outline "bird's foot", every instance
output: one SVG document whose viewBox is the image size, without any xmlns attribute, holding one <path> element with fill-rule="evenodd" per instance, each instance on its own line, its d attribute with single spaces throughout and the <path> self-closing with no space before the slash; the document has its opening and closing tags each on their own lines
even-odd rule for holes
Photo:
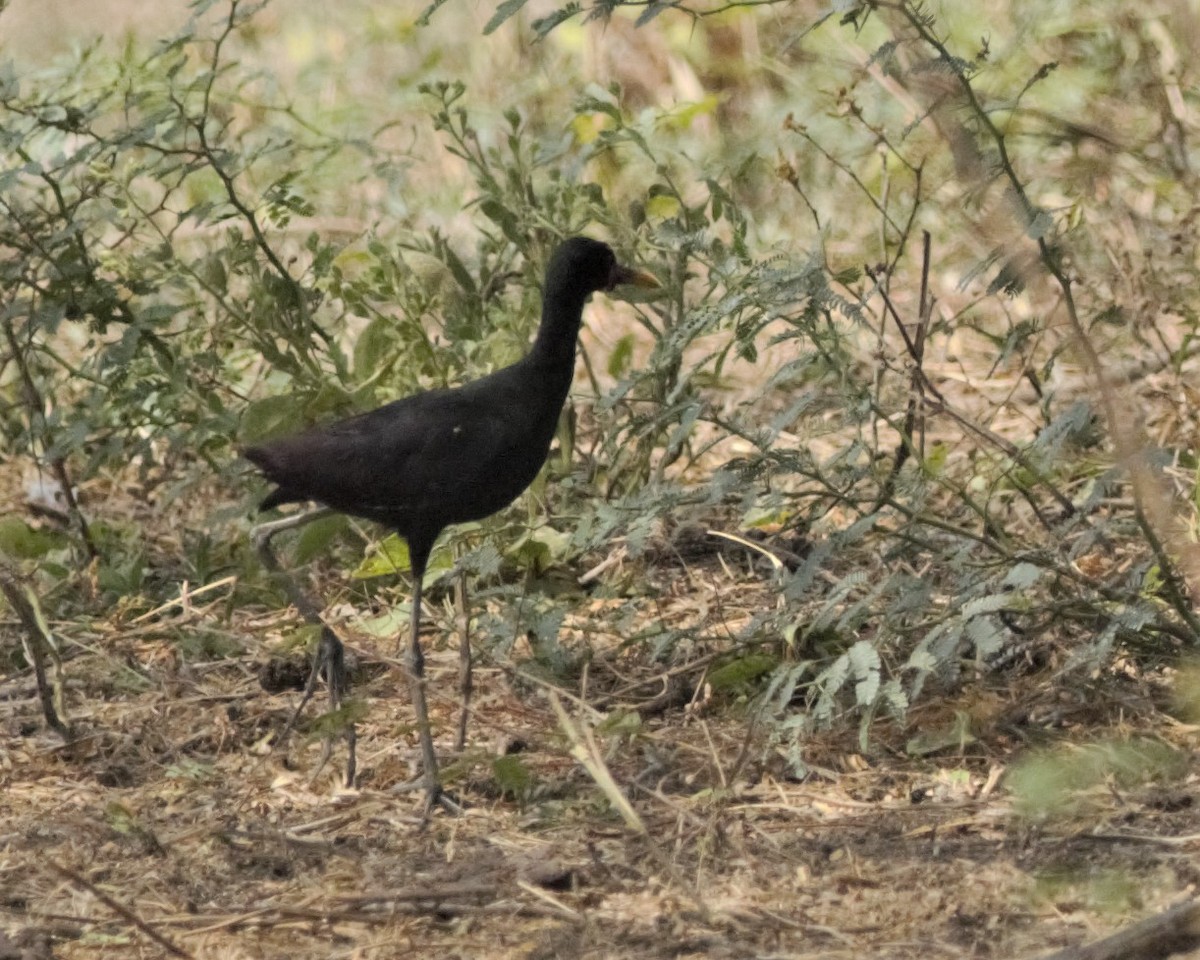
<svg viewBox="0 0 1200 960">
<path fill-rule="evenodd" d="M 428 819 L 436 808 L 440 806 L 449 816 L 460 816 L 463 812 L 463 807 L 452 794 L 445 791 L 440 784 L 427 789 L 422 815 L 424 819 Z"/>
<path fill-rule="evenodd" d="M 425 797 L 422 806 L 421 818 L 426 821 L 432 814 L 434 810 L 440 807 L 448 814 L 452 816 L 459 816 L 465 808 L 454 795 L 445 790 L 439 782 L 431 783 L 423 776 L 394 786 L 388 791 L 394 794 L 406 793 L 421 790 L 425 790 Z"/>
</svg>

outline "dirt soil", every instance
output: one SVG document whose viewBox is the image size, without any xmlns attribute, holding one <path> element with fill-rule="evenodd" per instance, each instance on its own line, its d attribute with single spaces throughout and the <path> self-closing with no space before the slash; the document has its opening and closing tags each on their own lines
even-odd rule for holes
<svg viewBox="0 0 1200 960">
<path fill-rule="evenodd" d="M 674 668 L 684 695 L 642 699 L 642 723 L 610 723 L 595 732 L 596 751 L 645 829 L 624 821 L 571 752 L 543 685 L 509 665 L 481 664 L 467 750 L 452 758 L 457 656 L 449 613 L 426 630 L 439 750 L 463 814 L 422 820 L 420 794 L 395 790 L 412 776 L 417 750 L 403 678 L 386 642 L 348 635 L 362 662 L 354 690 L 366 711 L 358 727 L 359 786 L 341 787 L 342 739 L 322 769 L 319 736 L 296 734 L 286 754 L 273 746 L 299 695 L 263 692 L 258 672 L 295 623 L 294 613 L 228 609 L 225 585 L 142 616 L 96 623 L 65 666 L 68 705 L 80 738 L 66 747 L 42 724 L 30 675 L 11 675 L 3 685 L 0 797 L 0 957 L 39 960 L 50 957 L 361 958 L 1010 957 L 1088 942 L 1189 896 L 1196 885 L 1200 816 L 1194 775 L 1128 789 L 1109 784 L 1083 795 L 1069 814 L 1038 822 L 1017 814 L 1003 773 L 1035 744 L 1142 733 L 1189 752 L 1194 731 L 1157 710 L 1162 682 L 1127 669 L 1066 688 L 1038 675 L 1010 676 L 925 701 L 903 730 L 876 723 L 865 750 L 852 728 L 801 743 L 810 774 L 798 781 L 743 705 L 706 696 L 701 661 Z M 715 561 L 689 571 L 689 590 L 656 602 L 656 615 L 710 619 L 770 601 L 770 592 L 746 570 Z M 604 716 L 568 698 L 581 693 L 612 717 L 620 704 L 601 693 L 635 681 L 670 688 L 660 666 L 600 657 L 563 704 L 582 730 Z M 250 652 L 234 657 L 184 658 L 182 639 L 214 632 L 235 634 Z M 964 716 L 974 734 L 943 750 L 913 748 L 912 735 L 950 729 Z"/>
</svg>

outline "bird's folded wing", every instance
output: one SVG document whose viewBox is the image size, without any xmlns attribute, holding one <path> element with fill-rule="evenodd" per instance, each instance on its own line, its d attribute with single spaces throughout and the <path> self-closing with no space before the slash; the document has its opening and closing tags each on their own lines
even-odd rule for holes
<svg viewBox="0 0 1200 960">
<path fill-rule="evenodd" d="M 381 521 L 398 512 L 425 511 L 456 498 L 468 497 L 482 485 L 486 485 L 506 459 L 515 442 L 513 421 L 498 404 L 484 404 L 460 391 L 433 391 L 397 401 L 373 411 L 246 450 L 246 455 L 261 468 L 266 477 L 284 489 L 291 498 L 314 500 L 361 515 L 378 514 Z"/>
</svg>

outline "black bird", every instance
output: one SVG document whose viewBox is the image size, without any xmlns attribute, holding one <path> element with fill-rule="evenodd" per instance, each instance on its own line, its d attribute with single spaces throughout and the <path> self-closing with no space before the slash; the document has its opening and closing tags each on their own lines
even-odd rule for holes
<svg viewBox="0 0 1200 960">
<path fill-rule="evenodd" d="M 618 285 L 659 286 L 654 276 L 620 265 L 609 245 L 587 238 L 574 236 L 561 244 L 552 255 L 546 273 L 541 324 L 530 352 L 517 363 L 459 387 L 418 393 L 357 416 L 245 449 L 244 453 L 276 487 L 260 504 L 263 510 L 290 502 L 315 501 L 338 511 L 376 521 L 396 531 L 408 544 L 414 584 L 409 648 L 406 657 L 421 743 L 424 779 L 430 805 L 440 798 L 441 791 L 424 694 L 424 665 L 419 639 L 422 580 L 435 539 L 447 525 L 481 519 L 506 507 L 534 480 L 546 459 L 573 376 L 577 338 L 585 302 L 593 292 L 610 290 Z"/>
</svg>

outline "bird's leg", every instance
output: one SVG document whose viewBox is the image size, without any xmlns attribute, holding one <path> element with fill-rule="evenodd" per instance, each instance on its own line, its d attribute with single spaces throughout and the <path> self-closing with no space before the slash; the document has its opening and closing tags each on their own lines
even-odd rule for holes
<svg viewBox="0 0 1200 960">
<path fill-rule="evenodd" d="M 428 815 L 436 805 L 441 805 L 450 813 L 459 813 L 459 807 L 444 791 L 441 785 L 438 765 L 433 743 L 425 691 L 424 659 L 419 636 L 423 579 L 428 558 L 428 549 L 421 551 L 410 544 L 410 557 L 414 583 L 409 647 L 404 659 L 410 685 L 410 693 L 416 717 L 423 764 L 422 781 L 426 791 L 424 814 Z"/>
<path fill-rule="evenodd" d="M 438 800 L 441 790 L 436 754 L 433 745 L 425 690 L 424 659 L 419 638 L 423 579 L 427 558 L 418 554 L 417 550 L 411 550 L 413 585 L 410 640 L 404 660 L 409 679 L 410 691 L 417 723 L 423 765 L 422 778 L 427 792 L 426 809 L 430 809 Z"/>
<path fill-rule="evenodd" d="M 279 745 L 284 747 L 304 707 L 312 697 L 321 672 L 324 667 L 328 685 L 331 711 L 340 710 L 349 686 L 344 664 L 344 647 L 339 637 L 322 619 L 320 609 L 289 573 L 282 568 L 271 546 L 271 541 L 278 533 L 306 525 L 331 513 L 329 509 L 318 509 L 256 526 L 251 532 L 251 540 L 264 567 L 282 583 L 290 600 L 307 622 L 321 627 L 321 635 L 303 695 L 280 736 Z M 353 786 L 356 769 L 356 732 L 353 722 L 345 726 L 348 755 L 344 781 L 347 786 Z M 328 738 L 316 771 L 321 769 L 328 758 L 329 744 Z"/>
<path fill-rule="evenodd" d="M 273 574 L 279 577 L 291 601 L 307 621 L 317 624 L 322 623 L 319 608 L 299 587 L 291 576 L 283 570 L 271 546 L 273 538 L 284 531 L 304 526 L 333 512 L 325 507 L 257 525 L 250 531 L 250 538 L 263 565 Z"/>
<path fill-rule="evenodd" d="M 310 699 L 321 664 L 325 664 L 331 711 L 339 712 L 349 691 L 349 681 L 344 662 L 344 645 L 334 631 L 322 622 L 320 639 L 312 670 L 306 685 L 306 694 Z M 346 721 L 343 728 L 347 746 L 347 757 L 343 783 L 348 787 L 354 787 L 356 771 L 356 725 L 351 721 Z M 322 754 L 311 776 L 314 781 L 330 757 L 332 738 L 326 737 L 323 742 Z M 294 724 L 306 700 L 302 701 L 289 721 L 288 732 Z"/>
<path fill-rule="evenodd" d="M 459 685 L 461 704 L 458 727 L 455 742 L 455 751 L 464 750 L 469 714 L 470 700 L 473 688 L 473 668 L 469 629 L 470 621 L 468 605 L 467 576 L 465 571 L 460 571 L 455 593 L 460 632 Z"/>
</svg>

